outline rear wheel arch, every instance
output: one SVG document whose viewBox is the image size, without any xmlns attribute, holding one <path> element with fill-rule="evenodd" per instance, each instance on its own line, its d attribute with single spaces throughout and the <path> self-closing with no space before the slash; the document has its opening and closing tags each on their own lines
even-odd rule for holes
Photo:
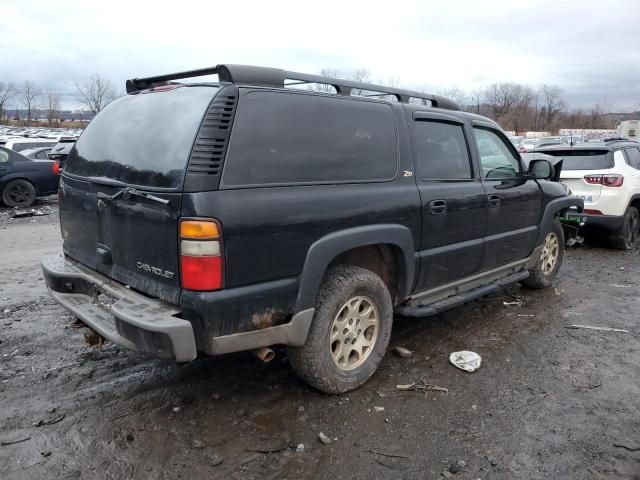
<svg viewBox="0 0 640 480">
<path fill-rule="evenodd" d="M 314 306 L 316 297 L 327 269 L 338 264 L 348 264 L 368 269 L 382 278 L 396 301 L 405 298 L 410 292 L 415 274 L 413 234 L 405 225 L 383 224 L 358 227 L 334 232 L 319 239 L 309 247 L 301 275 L 295 311 L 301 311 Z"/>
</svg>

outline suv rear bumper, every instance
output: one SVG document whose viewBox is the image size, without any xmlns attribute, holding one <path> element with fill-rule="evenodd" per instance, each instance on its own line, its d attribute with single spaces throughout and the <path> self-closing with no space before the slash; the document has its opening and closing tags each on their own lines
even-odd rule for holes
<svg viewBox="0 0 640 480">
<path fill-rule="evenodd" d="M 158 357 L 171 358 L 178 362 L 190 361 L 196 358 L 197 352 L 193 329 L 190 322 L 176 317 L 180 310 L 177 306 L 155 299 L 151 299 L 135 292 L 116 282 L 69 259 L 58 256 L 48 256 L 41 261 L 46 284 L 54 300 L 78 317 L 102 336 L 126 348 L 145 352 Z M 114 302 L 110 305 L 98 297 L 103 294 Z"/>
<path fill-rule="evenodd" d="M 566 212 L 565 217 L 569 217 L 569 219 L 561 218 L 562 222 L 572 225 L 577 225 L 580 223 L 584 223 L 584 228 L 593 227 L 603 228 L 609 230 L 616 230 L 622 225 L 624 217 L 615 215 L 597 215 L 582 213 L 577 213 L 577 210 L 572 208 Z"/>
</svg>

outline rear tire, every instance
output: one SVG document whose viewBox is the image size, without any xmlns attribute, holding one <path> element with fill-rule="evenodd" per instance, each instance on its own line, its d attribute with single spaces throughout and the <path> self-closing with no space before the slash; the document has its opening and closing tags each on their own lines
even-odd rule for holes
<svg viewBox="0 0 640 480">
<path fill-rule="evenodd" d="M 622 224 L 617 230 L 611 232 L 609 240 L 612 246 L 618 249 L 625 250 L 629 250 L 634 247 L 638 237 L 639 219 L 638 209 L 637 208 L 629 206 L 625 212 Z"/>
<path fill-rule="evenodd" d="M 543 247 L 540 257 L 533 268 L 529 269 L 529 277 L 521 282 L 526 286 L 531 288 L 540 289 L 549 287 L 555 278 L 563 260 L 564 255 L 565 241 L 564 232 L 561 224 L 558 218 L 554 218 L 550 231 L 547 234 L 542 245 Z"/>
<path fill-rule="evenodd" d="M 314 317 L 305 344 L 301 347 L 288 347 L 288 358 L 293 369 L 302 379 L 317 389 L 330 394 L 340 394 L 357 388 L 366 382 L 377 369 L 388 346 L 393 320 L 393 310 L 391 297 L 386 286 L 380 277 L 368 270 L 358 267 L 346 265 L 339 265 L 328 270 L 317 297 Z"/>
<path fill-rule="evenodd" d="M 32 183 L 23 179 L 17 179 L 8 182 L 4 187 L 2 191 L 2 200 L 4 204 L 10 207 L 26 208 L 30 206 L 35 202 L 36 196 L 36 189 Z"/>
</svg>

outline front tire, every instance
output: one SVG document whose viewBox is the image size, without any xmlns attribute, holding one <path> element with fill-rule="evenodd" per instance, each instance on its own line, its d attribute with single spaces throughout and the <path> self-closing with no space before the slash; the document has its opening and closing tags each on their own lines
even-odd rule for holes
<svg viewBox="0 0 640 480">
<path fill-rule="evenodd" d="M 623 250 L 629 250 L 633 248 L 637 240 L 639 224 L 639 215 L 638 210 L 634 207 L 628 207 L 623 217 L 622 225 L 616 230 L 611 233 L 610 238 L 610 242 L 613 247 Z"/>
<path fill-rule="evenodd" d="M 339 265 L 328 270 L 317 297 L 314 317 L 305 344 L 301 347 L 288 347 L 288 355 L 291 366 L 300 377 L 315 388 L 329 394 L 340 394 L 357 388 L 365 383 L 377 369 L 388 346 L 391 332 L 393 317 L 393 309 L 390 293 L 381 278 L 372 272 L 363 268 L 346 265 Z"/>
<path fill-rule="evenodd" d="M 529 269 L 529 277 L 522 282 L 526 286 L 531 288 L 540 289 L 549 287 L 555 278 L 563 260 L 565 241 L 564 232 L 561 224 L 558 218 L 554 218 L 553 222 L 550 230 L 545 237 L 542 247 L 542 251 L 540 257 L 533 268 Z"/>
<path fill-rule="evenodd" d="M 17 179 L 8 182 L 4 187 L 2 191 L 2 200 L 4 204 L 10 207 L 26 208 L 30 206 L 35 202 L 36 196 L 36 189 L 32 183 L 23 179 Z"/>
</svg>

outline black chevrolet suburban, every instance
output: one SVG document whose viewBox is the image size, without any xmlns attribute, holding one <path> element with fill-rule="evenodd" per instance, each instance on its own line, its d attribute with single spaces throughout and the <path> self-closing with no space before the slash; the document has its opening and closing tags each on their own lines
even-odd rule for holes
<svg viewBox="0 0 640 480">
<path fill-rule="evenodd" d="M 70 152 L 60 183 L 60 217 L 64 256 L 43 258 L 42 268 L 52 297 L 96 332 L 122 346 L 180 362 L 193 361 L 199 353 L 211 355 L 252 349 L 268 360 L 273 345 L 287 345 L 289 363 L 304 380 L 324 392 L 342 393 L 360 386 L 375 372 L 388 346 L 394 314 L 423 318 L 495 291 L 502 285 L 518 281 L 535 288 L 548 287 L 562 263 L 564 248 L 563 231 L 557 218 L 573 206 L 582 209 L 582 200 L 569 197 L 565 186 L 553 181 L 555 168 L 544 160 L 533 160 L 526 170 L 517 151 L 494 121 L 461 111 L 454 102 L 438 96 L 375 85 L 261 67 L 221 65 L 212 68 L 127 81 L 127 95 L 113 102 L 93 119 Z M 180 83 L 175 80 L 217 73 L 217 83 Z"/>
</svg>

